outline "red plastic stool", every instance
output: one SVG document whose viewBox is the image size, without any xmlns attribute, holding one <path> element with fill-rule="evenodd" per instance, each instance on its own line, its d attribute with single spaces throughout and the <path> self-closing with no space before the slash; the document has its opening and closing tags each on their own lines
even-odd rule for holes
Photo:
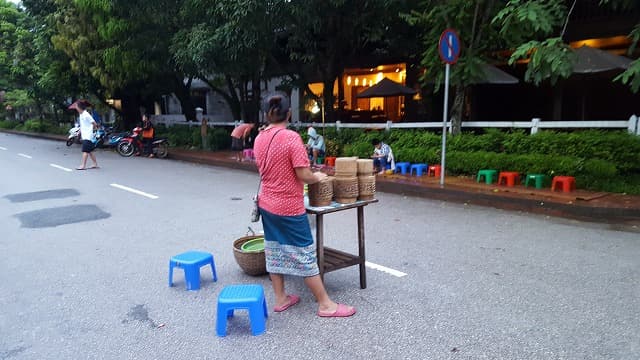
<svg viewBox="0 0 640 360">
<path fill-rule="evenodd" d="M 502 185 L 504 180 L 505 185 L 509 187 L 512 187 L 519 183 L 520 174 L 517 172 L 500 172 L 499 174 L 498 181 L 498 185 Z"/>
<path fill-rule="evenodd" d="M 552 185 L 550 190 L 555 191 L 558 186 L 561 185 L 562 187 L 562 191 L 565 192 L 570 192 L 574 190 L 575 190 L 575 177 L 569 176 L 554 176 L 552 180 Z"/>
<path fill-rule="evenodd" d="M 334 167 L 335 165 L 336 157 L 325 157 L 325 162 L 324 160 L 325 165 Z"/>
<path fill-rule="evenodd" d="M 429 166 L 427 176 L 441 177 L 441 165 L 431 165 L 433 166 Z"/>
</svg>

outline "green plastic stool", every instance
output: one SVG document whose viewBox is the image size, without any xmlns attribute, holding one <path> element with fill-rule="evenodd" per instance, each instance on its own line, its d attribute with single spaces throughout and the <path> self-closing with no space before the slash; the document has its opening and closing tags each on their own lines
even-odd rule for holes
<svg viewBox="0 0 640 360">
<path fill-rule="evenodd" d="M 489 169 L 483 169 L 478 171 L 477 178 L 477 182 L 481 182 L 481 177 L 484 176 L 485 183 L 487 184 L 491 184 L 495 181 L 497 181 L 497 176 L 498 172 L 497 170 Z"/>
<path fill-rule="evenodd" d="M 536 189 L 542 189 L 544 185 L 544 181 L 546 180 L 546 175 L 542 174 L 527 174 L 526 177 L 525 183 L 525 187 L 528 187 L 530 181 L 533 181 Z"/>
</svg>

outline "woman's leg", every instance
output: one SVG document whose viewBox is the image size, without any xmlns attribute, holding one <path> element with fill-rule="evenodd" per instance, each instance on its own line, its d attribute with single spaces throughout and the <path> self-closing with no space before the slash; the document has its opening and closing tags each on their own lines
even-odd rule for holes
<svg viewBox="0 0 640 360">
<path fill-rule="evenodd" d="M 387 160 L 386 157 L 383 157 L 379 158 L 380 167 L 380 171 L 382 172 L 386 171 Z"/>
<path fill-rule="evenodd" d="M 318 303 L 319 311 L 326 312 L 334 312 L 338 309 L 338 304 L 331 300 L 327 293 L 321 278 L 319 274 L 314 276 L 304 278 L 304 282 L 309 288 L 315 297 Z M 351 306 L 347 306 L 347 308 L 351 309 Z"/>
<path fill-rule="evenodd" d="M 286 294 L 285 290 L 284 277 L 282 274 L 278 274 L 270 273 L 270 277 L 276 300 L 275 306 L 280 306 L 284 305 L 289 301 Z"/>
</svg>

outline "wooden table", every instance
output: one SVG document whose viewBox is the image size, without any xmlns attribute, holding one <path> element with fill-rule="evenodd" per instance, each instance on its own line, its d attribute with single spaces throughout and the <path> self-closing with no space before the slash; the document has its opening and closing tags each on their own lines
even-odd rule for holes
<svg viewBox="0 0 640 360">
<path fill-rule="evenodd" d="M 306 204 L 306 213 L 316 215 L 316 237 L 317 257 L 321 279 L 328 272 L 355 265 L 359 265 L 360 277 L 360 285 L 361 289 L 366 289 L 365 248 L 364 215 L 364 208 L 366 205 L 378 202 L 378 199 L 359 201 L 351 204 L 341 204 L 333 202 L 330 206 L 320 207 L 312 207 Z M 323 215 L 350 209 L 357 209 L 358 237 L 358 255 L 351 254 L 324 246 L 324 233 L 323 229 L 324 223 Z"/>
</svg>

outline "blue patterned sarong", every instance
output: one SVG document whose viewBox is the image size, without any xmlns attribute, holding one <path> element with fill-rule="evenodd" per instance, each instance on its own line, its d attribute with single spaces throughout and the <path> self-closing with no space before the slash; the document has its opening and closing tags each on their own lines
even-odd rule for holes
<svg viewBox="0 0 640 360">
<path fill-rule="evenodd" d="M 281 216 L 273 214 L 261 208 L 260 209 L 265 237 L 265 251 L 267 272 L 271 273 L 293 275 L 307 277 L 314 276 L 319 274 L 319 269 L 317 264 L 316 249 L 311 232 L 309 222 L 306 214 L 295 216 Z"/>
</svg>

